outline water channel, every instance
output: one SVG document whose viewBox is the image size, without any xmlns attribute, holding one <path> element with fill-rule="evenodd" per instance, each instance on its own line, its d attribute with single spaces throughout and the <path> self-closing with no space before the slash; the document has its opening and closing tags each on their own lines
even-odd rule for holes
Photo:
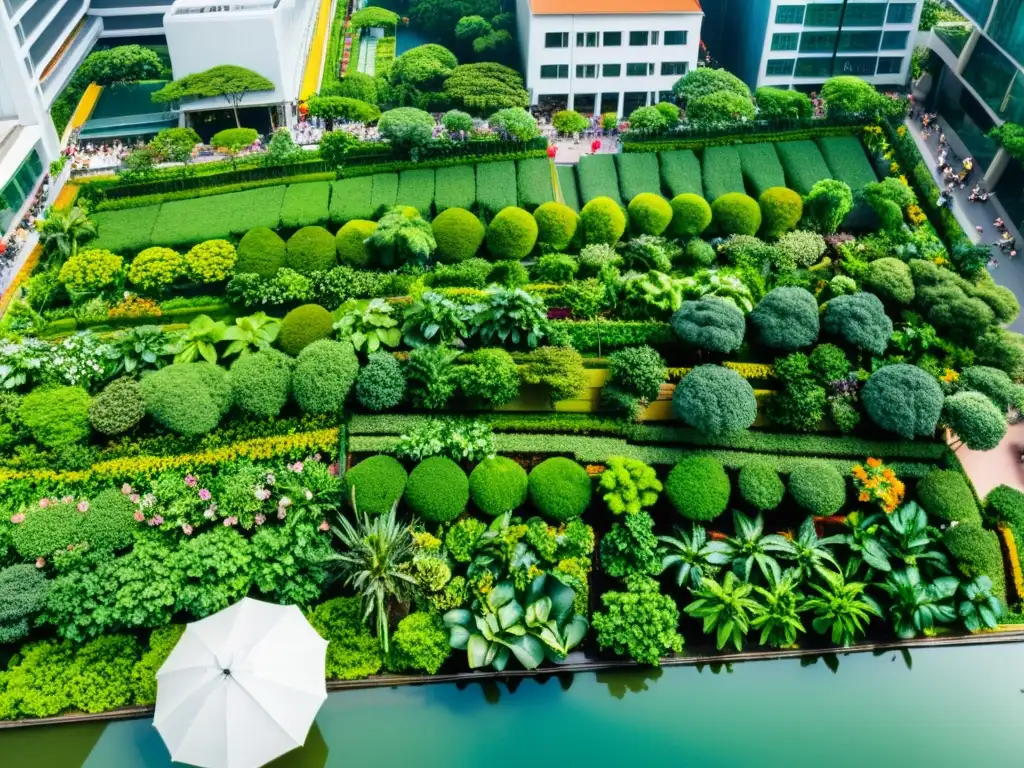
<svg viewBox="0 0 1024 768">
<path fill-rule="evenodd" d="M 1021 724 L 1024 720 L 1024 643 L 831 656 L 807 660 L 772 660 L 713 667 L 591 673 L 516 681 L 511 691 L 505 684 L 445 684 L 347 691 L 329 695 L 306 746 L 272 763 L 272 768 L 521 768 L 524 764 L 595 768 L 605 766 L 684 766 L 696 768 L 861 768 L 981 768 L 1022 764 Z M 173 765 L 149 719 L 0 731 L 0 766 L 8 768 L 168 768 Z"/>
</svg>

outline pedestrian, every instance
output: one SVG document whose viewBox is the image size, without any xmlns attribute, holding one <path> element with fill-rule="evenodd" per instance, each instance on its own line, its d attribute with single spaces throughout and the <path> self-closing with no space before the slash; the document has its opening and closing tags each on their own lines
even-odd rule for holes
<svg viewBox="0 0 1024 768">
<path fill-rule="evenodd" d="M 597 154 L 601 147 L 601 141 L 598 139 L 594 139 L 591 144 L 591 150 L 592 154 Z"/>
</svg>

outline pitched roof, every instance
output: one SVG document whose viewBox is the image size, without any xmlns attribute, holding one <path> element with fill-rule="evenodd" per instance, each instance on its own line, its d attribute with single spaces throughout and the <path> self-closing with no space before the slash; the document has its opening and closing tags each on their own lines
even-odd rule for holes
<svg viewBox="0 0 1024 768">
<path fill-rule="evenodd" d="M 702 11 L 699 0 L 631 0 L 627 2 L 620 0 L 529 0 L 532 13 L 536 15 L 568 15 L 613 14 L 625 15 L 651 13 L 698 13 Z"/>
</svg>

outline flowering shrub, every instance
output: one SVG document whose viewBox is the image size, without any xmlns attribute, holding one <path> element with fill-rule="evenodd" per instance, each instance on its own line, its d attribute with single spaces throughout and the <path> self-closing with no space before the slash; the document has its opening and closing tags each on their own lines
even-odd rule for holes
<svg viewBox="0 0 1024 768">
<path fill-rule="evenodd" d="M 138 318 L 142 317 L 155 318 L 162 316 L 162 311 L 158 302 L 126 292 L 122 301 L 109 309 L 109 318 Z"/>
<path fill-rule="evenodd" d="M 858 491 L 858 502 L 875 502 L 887 513 L 891 513 L 896 510 L 903 501 L 905 490 L 904 484 L 898 479 L 892 469 L 885 466 L 879 458 L 868 458 L 865 466 L 859 464 L 853 467 L 852 473 L 854 480 L 854 484 Z"/>
<path fill-rule="evenodd" d="M 58 279 L 71 291 L 95 291 L 111 287 L 123 277 L 123 258 L 108 250 L 98 249 L 86 249 L 68 259 L 61 268 Z"/>
<path fill-rule="evenodd" d="M 216 239 L 204 242 L 192 248 L 184 257 L 188 278 L 200 283 L 210 283 L 223 281 L 231 277 L 237 257 L 235 246 L 225 240 Z"/>
<path fill-rule="evenodd" d="M 170 248 L 158 247 L 151 247 L 140 252 L 133 260 L 128 271 L 128 278 L 131 283 L 145 290 L 157 290 L 162 289 L 170 285 L 185 274 L 186 266 L 185 259 L 177 252 Z"/>
</svg>

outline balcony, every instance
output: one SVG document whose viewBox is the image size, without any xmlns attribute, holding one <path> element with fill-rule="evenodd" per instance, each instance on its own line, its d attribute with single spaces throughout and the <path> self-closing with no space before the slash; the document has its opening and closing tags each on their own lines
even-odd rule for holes
<svg viewBox="0 0 1024 768">
<path fill-rule="evenodd" d="M 933 29 L 933 34 L 941 40 L 950 50 L 953 54 L 955 58 L 959 58 L 970 36 L 972 27 L 968 24 L 945 23 L 943 24 L 937 24 Z"/>
<path fill-rule="evenodd" d="M 62 42 L 66 39 L 86 11 L 87 4 L 86 0 L 67 0 L 57 13 L 52 17 L 30 47 L 29 52 L 33 64 L 37 69 L 43 67 L 58 51 Z"/>
<path fill-rule="evenodd" d="M 103 30 L 103 21 L 98 18 L 89 18 L 49 63 L 41 79 L 41 85 L 44 102 L 47 107 L 51 105 L 69 81 L 80 64 L 93 48 Z"/>
</svg>

